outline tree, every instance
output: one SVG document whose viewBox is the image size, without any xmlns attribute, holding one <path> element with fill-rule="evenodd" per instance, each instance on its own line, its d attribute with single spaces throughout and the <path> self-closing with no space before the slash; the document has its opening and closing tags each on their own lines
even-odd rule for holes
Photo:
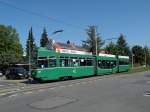
<svg viewBox="0 0 150 112">
<path fill-rule="evenodd" d="M 117 49 L 116 45 L 112 42 L 110 42 L 105 48 L 105 49 L 109 54 L 113 54 L 116 55 L 117 53 Z"/>
<path fill-rule="evenodd" d="M 144 59 L 146 66 L 149 65 L 150 65 L 150 54 L 149 49 L 146 45 L 143 49 L 144 51 L 144 58 L 146 59 Z"/>
<path fill-rule="evenodd" d="M 141 64 L 141 66 L 144 62 L 144 51 L 142 47 L 138 45 L 136 45 L 132 47 L 132 52 L 134 56 L 134 63 L 139 64 Z"/>
<path fill-rule="evenodd" d="M 29 31 L 28 38 L 26 44 L 26 58 L 29 59 L 29 53 L 30 55 L 31 63 L 34 63 L 34 59 L 36 56 L 36 49 L 37 49 L 36 45 L 34 41 L 34 35 L 33 37 L 32 26 Z"/>
<path fill-rule="evenodd" d="M 68 39 L 67 44 L 71 44 L 71 43 Z"/>
<path fill-rule="evenodd" d="M 98 32 L 97 31 L 97 27 L 95 26 L 89 26 L 87 30 L 86 31 L 86 32 L 88 36 L 87 40 L 83 41 L 82 42 L 82 46 L 89 51 L 93 53 L 91 54 L 96 54 L 96 44 L 97 46 L 97 50 L 98 52 L 104 43 L 101 38 Z"/>
<path fill-rule="evenodd" d="M 130 56 L 131 54 L 128 44 L 126 42 L 125 38 L 123 34 L 120 34 L 119 38 L 118 38 L 116 46 L 117 48 L 117 54 L 120 55 L 125 55 Z"/>
<path fill-rule="evenodd" d="M 48 43 L 48 35 L 46 29 L 44 27 L 43 32 L 41 36 L 40 43 L 41 48 L 42 47 L 46 47 Z"/>
<path fill-rule="evenodd" d="M 21 61 L 22 59 L 23 52 L 22 45 L 20 43 L 19 39 L 19 35 L 16 30 L 16 29 L 10 26 L 0 25 L 0 67 L 3 68 L 5 66 L 9 66 L 11 64 L 15 64 Z"/>
</svg>

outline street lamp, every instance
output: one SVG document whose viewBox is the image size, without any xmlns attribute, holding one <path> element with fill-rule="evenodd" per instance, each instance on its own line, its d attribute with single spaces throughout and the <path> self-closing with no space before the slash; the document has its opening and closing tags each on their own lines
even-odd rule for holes
<svg viewBox="0 0 150 112">
<path fill-rule="evenodd" d="M 53 40 L 52 36 L 62 32 L 65 30 L 60 29 L 62 30 L 57 30 L 53 32 L 52 33 L 48 39 L 48 46 L 46 47 L 50 48 L 48 47 L 52 48 L 52 46 L 54 43 L 54 38 Z"/>
</svg>

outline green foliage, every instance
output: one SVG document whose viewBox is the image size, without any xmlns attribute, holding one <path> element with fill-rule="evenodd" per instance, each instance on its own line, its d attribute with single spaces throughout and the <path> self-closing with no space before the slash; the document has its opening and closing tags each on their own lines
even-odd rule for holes
<svg viewBox="0 0 150 112">
<path fill-rule="evenodd" d="M 146 45 L 143 49 L 144 51 L 144 55 L 146 59 L 145 58 L 146 63 L 146 67 L 148 64 L 150 67 L 150 52 L 147 46 Z"/>
<path fill-rule="evenodd" d="M 97 31 L 97 27 L 95 26 L 89 26 L 87 30 L 86 31 L 86 32 L 88 36 L 87 40 L 86 41 L 82 41 L 82 46 L 89 51 L 93 53 L 91 54 L 96 54 L 96 42 L 97 44 L 97 51 L 99 51 L 101 47 L 102 47 L 104 43 L 101 38 L 98 32 Z"/>
<path fill-rule="evenodd" d="M 132 47 L 132 51 L 134 58 L 134 63 L 137 64 L 142 64 L 140 65 L 144 64 L 144 54 L 145 56 L 143 48 L 141 46 L 137 45 L 136 45 Z"/>
<path fill-rule="evenodd" d="M 123 34 L 120 34 L 119 38 L 118 39 L 116 44 L 117 50 L 118 53 L 116 54 L 121 55 L 125 55 L 130 56 L 131 54 L 130 50 L 127 43 L 126 42 L 125 38 Z"/>
<path fill-rule="evenodd" d="M 41 48 L 42 47 L 46 47 L 48 43 L 48 35 L 46 29 L 44 27 L 43 32 L 41 36 L 40 43 Z"/>
<path fill-rule="evenodd" d="M 113 54 L 116 55 L 117 53 L 117 49 L 116 45 L 112 42 L 110 42 L 105 48 L 105 49 L 109 54 Z"/>
<path fill-rule="evenodd" d="M 16 29 L 10 26 L 8 26 L 0 25 L 0 63 L 1 67 L 4 66 L 8 66 L 8 65 L 17 63 L 21 61 L 22 60 L 23 50 L 19 40 L 19 35 L 16 30 Z"/>
<path fill-rule="evenodd" d="M 26 58 L 28 61 L 29 57 L 29 53 L 30 55 L 31 63 L 34 63 L 35 62 L 34 59 L 36 56 L 36 51 L 37 47 L 34 41 L 34 35 L 33 37 L 32 26 L 29 31 L 28 38 L 26 44 L 26 55 L 27 53 Z"/>
</svg>

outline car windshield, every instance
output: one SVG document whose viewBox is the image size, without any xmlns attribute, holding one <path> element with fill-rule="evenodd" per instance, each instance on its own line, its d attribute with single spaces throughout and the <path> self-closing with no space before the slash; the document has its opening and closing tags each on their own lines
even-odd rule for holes
<svg viewBox="0 0 150 112">
<path fill-rule="evenodd" d="M 25 73 L 25 69 L 21 68 L 17 68 L 16 71 L 18 73 Z"/>
</svg>

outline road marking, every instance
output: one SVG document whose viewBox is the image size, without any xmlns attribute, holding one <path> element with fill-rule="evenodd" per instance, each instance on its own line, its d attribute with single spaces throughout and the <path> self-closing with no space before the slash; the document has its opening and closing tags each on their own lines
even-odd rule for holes
<svg viewBox="0 0 150 112">
<path fill-rule="evenodd" d="M 87 84 L 87 82 L 81 82 L 81 84 Z"/>
<path fill-rule="evenodd" d="M 59 88 L 63 88 L 67 86 L 59 86 Z"/>
<path fill-rule="evenodd" d="M 147 92 L 143 95 L 146 96 L 150 97 L 150 92 Z"/>
<path fill-rule="evenodd" d="M 7 97 L 9 97 L 9 98 L 17 96 L 19 94 L 14 94 Z"/>
<path fill-rule="evenodd" d="M 91 81 L 88 81 L 88 83 L 93 83 L 95 80 Z"/>
<path fill-rule="evenodd" d="M 2 93 L 1 95 L 0 93 L 0 96 L 2 96 L 6 95 L 6 93 Z"/>
<path fill-rule="evenodd" d="M 150 82 L 150 81 L 145 82 L 149 84 Z"/>
<path fill-rule="evenodd" d="M 56 87 L 52 87 L 54 88 L 48 88 L 51 89 L 56 89 Z"/>
<path fill-rule="evenodd" d="M 16 91 L 20 91 L 22 89 L 17 88 Z"/>
<path fill-rule="evenodd" d="M 13 86 L 15 84 L 8 84 L 9 86 Z"/>
<path fill-rule="evenodd" d="M 0 85 L 0 87 L 6 86 L 4 85 Z"/>
<path fill-rule="evenodd" d="M 27 91 L 29 92 L 25 92 L 24 94 L 30 94 L 34 92 L 31 91 Z"/>
<path fill-rule="evenodd" d="M 43 89 L 39 89 L 41 90 L 38 90 L 38 92 L 42 92 L 46 90 Z"/>
<path fill-rule="evenodd" d="M 74 84 L 71 84 L 67 86 L 71 87 L 74 86 L 72 85 Z"/>
<path fill-rule="evenodd" d="M 80 83 L 74 83 L 77 85 L 82 84 Z"/>
</svg>

